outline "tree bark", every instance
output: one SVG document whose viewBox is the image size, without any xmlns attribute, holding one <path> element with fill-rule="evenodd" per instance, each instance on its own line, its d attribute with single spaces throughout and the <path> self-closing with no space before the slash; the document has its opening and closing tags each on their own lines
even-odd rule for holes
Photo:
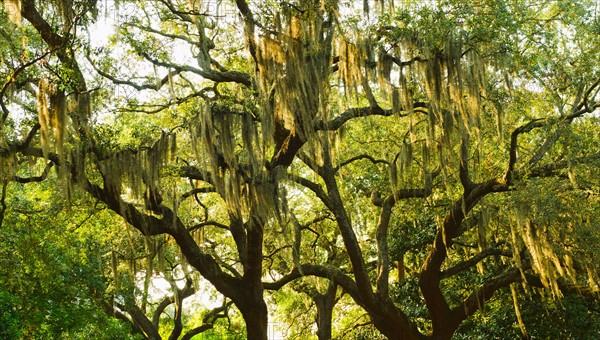
<svg viewBox="0 0 600 340">
<path fill-rule="evenodd" d="M 234 301 L 242 313 L 246 324 L 247 335 L 248 339 L 264 340 L 268 339 L 268 310 L 264 298 L 264 289 L 262 281 L 262 274 L 264 227 L 264 223 L 260 217 L 259 209 L 255 208 L 250 210 L 250 218 L 247 229 L 247 261 L 244 266 L 244 274 L 242 280 L 242 287 L 244 291 L 243 301 Z"/>
<path fill-rule="evenodd" d="M 318 294 L 312 298 L 316 302 L 317 314 L 316 320 L 317 326 L 317 335 L 319 340 L 328 340 L 332 339 L 332 327 L 333 311 L 336 301 L 337 285 L 332 281 L 330 281 L 328 288 L 325 294 Z"/>
<path fill-rule="evenodd" d="M 241 312 L 246 324 L 247 339 L 252 340 L 268 340 L 268 310 L 263 298 L 262 291 L 255 288 L 247 287 L 246 288 L 254 293 L 246 298 L 248 299 L 243 303 L 236 303 Z"/>
<path fill-rule="evenodd" d="M 402 254 L 396 262 L 397 262 L 398 277 L 398 282 L 401 283 L 405 278 L 405 273 L 406 271 L 404 261 L 404 255 Z"/>
</svg>

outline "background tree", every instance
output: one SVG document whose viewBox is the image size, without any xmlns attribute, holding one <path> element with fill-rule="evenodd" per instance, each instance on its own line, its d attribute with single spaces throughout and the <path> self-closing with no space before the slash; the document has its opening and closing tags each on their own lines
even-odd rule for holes
<svg viewBox="0 0 600 340">
<path fill-rule="evenodd" d="M 2 36 L 7 42 L 0 71 L 6 80 L 1 91 L 0 178 L 3 182 L 0 222 L 13 228 L 19 224 L 5 217 L 17 204 L 10 201 L 16 186 L 57 178 L 63 202 L 83 202 L 110 210 L 144 235 L 137 250 L 146 264 L 134 268 L 129 278 L 145 273 L 140 302 L 118 307 L 135 320 L 134 306 L 144 309 L 151 274 L 165 244 L 181 254 L 163 274 L 172 275 L 174 269 L 198 273 L 235 305 L 245 320 L 247 338 L 268 338 L 267 291 L 297 295 L 286 284 L 320 302 L 322 282 L 333 282 L 346 298 L 337 304 L 364 311 L 368 326 L 340 330 L 340 336 L 378 332 L 390 338 L 449 338 L 498 294 L 510 290 L 520 332 L 529 334 L 521 306 L 523 292 L 537 300 L 537 288 L 556 298 L 571 294 L 581 294 L 590 307 L 597 298 L 597 252 L 588 242 L 598 237 L 598 154 L 599 28 L 593 1 L 479 2 L 471 4 L 450 0 L 425 3 L 311 1 L 285 2 L 205 2 L 162 0 L 137 3 L 119 2 L 114 24 L 102 16 L 102 6 L 94 1 L 50 1 L 4 1 Z M 97 20 L 116 28 L 107 42 L 85 36 Z M 121 275 L 114 265 L 112 281 L 118 290 Z M 179 304 L 176 284 L 172 284 L 176 314 Z M 182 335 L 176 316 L 172 336 Z"/>
</svg>

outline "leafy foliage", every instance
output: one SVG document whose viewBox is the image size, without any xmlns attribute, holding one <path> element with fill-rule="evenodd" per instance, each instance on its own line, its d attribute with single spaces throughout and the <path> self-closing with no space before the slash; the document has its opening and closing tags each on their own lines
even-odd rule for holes
<svg viewBox="0 0 600 340">
<path fill-rule="evenodd" d="M 598 285 L 599 164 L 600 21 L 594 1 L 372 1 L 186 1 L 102 2 L 83 0 L 5 0 L 0 15 L 0 235 L 0 333 L 15 338 L 151 338 L 188 339 L 199 334 L 209 338 L 268 339 L 273 319 L 291 338 L 417 338 L 534 337 L 595 338 L 597 331 Z M 545 329 L 535 314 L 558 320 Z"/>
</svg>

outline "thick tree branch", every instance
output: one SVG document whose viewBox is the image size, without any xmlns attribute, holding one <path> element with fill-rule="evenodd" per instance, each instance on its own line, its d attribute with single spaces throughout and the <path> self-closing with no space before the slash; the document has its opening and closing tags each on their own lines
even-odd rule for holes
<svg viewBox="0 0 600 340">
<path fill-rule="evenodd" d="M 426 62 L 429 60 L 419 57 L 421 56 L 416 56 L 406 61 L 401 61 L 400 58 L 391 55 L 387 55 L 385 56 L 391 59 L 395 64 L 401 67 L 408 66 L 409 66 L 417 62 Z"/>
<path fill-rule="evenodd" d="M 577 107 L 578 110 L 585 109 L 589 110 L 590 109 L 595 108 L 593 107 L 598 108 L 599 103 L 593 103 L 595 95 L 597 95 L 598 91 L 594 96 L 592 96 L 592 92 L 593 92 L 599 88 L 600 84 L 600 78 L 599 78 L 592 84 L 591 84 L 589 88 L 588 88 L 583 96 L 583 99 L 581 103 Z"/>
<path fill-rule="evenodd" d="M 349 258 L 351 263 L 354 276 L 360 299 L 360 303 L 369 313 L 372 318 L 373 322 L 382 333 L 389 337 L 393 337 L 402 334 L 402 338 L 412 339 L 421 337 L 421 334 L 414 323 L 412 323 L 404 313 L 398 309 L 388 297 L 382 298 L 374 292 L 369 276 L 369 269 L 365 263 L 363 253 L 355 233 L 348 213 L 344 205 L 336 179 L 334 169 L 329 151 L 325 148 L 323 164 L 319 174 L 324 181 L 329 199 L 331 203 L 329 207 L 335 218 Z"/>
<path fill-rule="evenodd" d="M 130 316 L 134 323 L 140 328 L 141 328 L 148 339 L 161 339 L 160 335 L 157 328 L 152 323 L 146 316 L 140 308 L 134 305 L 129 305 L 116 302 L 115 301 L 115 305 L 120 309 L 127 312 Z"/>
<path fill-rule="evenodd" d="M 258 59 L 257 55 L 258 51 L 255 39 L 255 30 L 256 22 L 248 4 L 245 0 L 236 0 L 236 5 L 244 20 L 245 25 L 244 30 L 246 41 L 248 45 L 249 51 L 256 65 L 258 65 Z"/>
<path fill-rule="evenodd" d="M 512 283 L 521 281 L 522 280 L 520 268 L 512 267 L 500 274 L 487 280 L 462 303 L 452 309 L 451 326 L 454 331 L 460 324 L 460 323 L 480 309 L 484 306 L 485 302 L 492 298 L 493 294 L 498 290 L 502 288 L 507 287 Z"/>
<path fill-rule="evenodd" d="M 41 127 L 39 123 L 35 123 L 32 127 L 25 139 L 20 143 L 15 146 L 15 149 L 19 151 L 29 147 L 30 144 L 33 139 Z"/>
<path fill-rule="evenodd" d="M 110 303 L 94 294 L 94 298 L 101 306 L 104 311 L 109 317 L 113 317 L 125 323 L 130 326 L 131 326 L 133 334 L 138 334 L 141 336 L 145 336 L 144 332 L 137 323 L 133 322 L 133 320 L 124 314 L 113 305 L 114 302 L 112 300 Z"/>
<path fill-rule="evenodd" d="M 248 264 L 248 245 L 247 240 L 248 236 L 246 230 L 246 225 L 243 220 L 234 214 L 229 212 L 229 219 L 230 223 L 229 228 L 231 234 L 235 242 L 242 265 L 245 272 Z"/>
<path fill-rule="evenodd" d="M 457 237 L 462 223 L 466 216 L 481 199 L 488 194 L 493 192 L 504 191 L 508 189 L 504 179 L 494 178 L 477 185 L 470 191 L 464 193 L 462 198 L 456 201 L 450 211 L 447 213 L 442 225 L 437 231 L 433 246 L 422 268 L 419 279 L 419 285 L 427 306 L 432 322 L 434 336 L 448 337 L 454 332 L 455 326 L 450 318 L 451 312 L 450 308 L 441 290 L 440 283 L 441 278 L 440 269 L 447 257 L 447 249 L 452 243 L 453 238 Z"/>
<path fill-rule="evenodd" d="M 393 205 L 393 201 L 386 200 L 383 205 L 380 213 L 376 231 L 377 251 L 378 256 L 377 261 L 377 270 L 376 293 L 380 299 L 384 299 L 388 298 L 389 292 L 389 280 L 390 262 L 389 255 L 388 230 L 391 216 L 391 212 Z"/>
<path fill-rule="evenodd" d="M 203 13 L 200 13 L 192 8 L 186 11 L 182 11 L 177 9 L 174 5 L 172 1 L 173 0 L 159 0 L 159 2 L 163 4 L 168 8 L 170 12 L 178 16 L 181 20 L 185 22 L 194 23 L 193 18 L 192 20 L 192 15 L 203 15 Z"/>
<path fill-rule="evenodd" d="M 145 235 L 150 236 L 165 234 L 172 232 L 168 226 L 172 225 L 173 221 L 168 219 L 173 217 L 173 213 L 167 208 L 163 206 L 164 218 L 160 218 L 140 212 L 134 204 L 125 202 L 120 196 L 120 191 L 116 192 L 103 188 L 89 182 L 85 185 L 85 190 L 95 198 L 105 203 L 112 210 L 121 216 L 129 223 Z"/>
<path fill-rule="evenodd" d="M 214 183 L 212 176 L 209 172 L 201 170 L 194 166 L 186 165 L 188 166 L 176 167 L 170 169 L 170 170 L 182 177 L 185 177 L 192 180 L 198 180 L 206 182 L 213 185 Z"/>
<path fill-rule="evenodd" d="M 425 181 L 426 181 L 424 188 L 399 189 L 385 197 L 382 198 L 378 192 L 374 192 L 371 194 L 371 198 L 372 204 L 376 206 L 381 207 L 387 204 L 395 205 L 398 201 L 406 199 L 415 198 L 425 198 L 431 195 L 433 188 L 433 178 L 438 176 L 441 171 L 437 170 L 432 173 L 427 173 Z"/>
<path fill-rule="evenodd" d="M 243 299 L 243 291 L 239 290 L 240 280 L 225 273 L 223 271 L 215 259 L 202 251 L 180 219 L 174 214 L 172 210 L 163 205 L 160 206 L 160 218 L 140 212 L 133 204 L 124 202 L 120 196 L 120 190 L 112 190 L 109 188 L 101 188 L 94 184 L 88 182 L 84 184 L 84 189 L 94 197 L 105 203 L 112 210 L 121 216 L 129 223 L 144 234 L 148 236 L 162 234 L 170 234 L 175 240 L 191 265 L 200 272 L 200 274 L 212 283 L 218 291 L 238 302 Z"/>
<path fill-rule="evenodd" d="M 587 113 L 593 112 L 595 110 L 595 106 L 593 104 L 591 107 L 585 106 L 577 110 L 573 110 L 571 114 L 563 118 L 561 118 L 557 124 L 556 130 L 549 136 L 546 139 L 542 145 L 540 145 L 528 162 L 528 166 L 531 167 L 535 166 L 548 152 L 554 145 L 561 135 L 565 130 L 575 119 L 580 117 Z"/>
<path fill-rule="evenodd" d="M 517 172 L 514 177 L 515 179 L 519 179 L 526 175 L 527 178 L 546 177 L 557 176 L 559 171 L 566 169 L 570 166 L 574 166 L 582 164 L 592 164 L 595 162 L 600 162 L 600 151 L 590 155 L 579 157 L 569 160 L 564 160 L 550 163 L 545 165 L 530 169 L 528 173 Z"/>
<path fill-rule="evenodd" d="M 203 228 L 207 226 L 212 226 L 225 230 L 230 230 L 230 227 L 224 224 L 219 223 L 215 221 L 207 221 L 205 222 L 199 223 L 193 226 L 188 228 L 189 231 L 192 231 Z"/>
<path fill-rule="evenodd" d="M 306 264 L 302 264 L 299 268 L 295 268 L 289 273 L 285 275 L 275 282 L 263 282 L 265 289 L 275 291 L 280 289 L 287 284 L 295 280 L 304 276 L 315 276 L 329 279 L 335 281 L 346 292 L 356 299 L 357 303 L 361 303 L 359 292 L 355 282 L 338 268 L 333 266 L 326 266 Z"/>
<path fill-rule="evenodd" d="M 327 194 L 321 185 L 299 176 L 290 174 L 289 177 L 292 181 L 302 186 L 307 188 L 313 192 L 324 204 L 329 210 L 332 210 L 332 204 Z"/>
<path fill-rule="evenodd" d="M 56 55 L 65 69 L 70 71 L 69 83 L 73 86 L 72 96 L 73 94 L 76 103 L 76 114 L 70 116 L 76 126 L 79 137 L 83 144 L 89 143 L 92 139 L 89 135 L 88 122 L 91 111 L 91 101 L 85 78 L 79 66 L 72 47 L 70 44 L 75 42 L 68 40 L 74 37 L 69 35 L 68 39 L 55 33 L 52 27 L 41 15 L 38 11 L 34 0 L 24 0 L 22 3 L 22 16 L 28 20 L 52 50 L 56 50 Z M 77 150 L 80 154 L 76 157 L 83 159 L 84 148 L 82 147 Z M 84 169 L 80 169 L 73 175 L 76 179 L 79 173 L 84 173 Z M 78 162 L 76 166 L 83 167 L 83 162 Z"/>
<path fill-rule="evenodd" d="M 328 168 L 330 161 L 329 157 L 325 161 L 325 165 L 321 174 L 324 180 L 326 186 L 332 212 L 334 215 L 348 254 L 353 270 L 361 301 L 368 305 L 375 303 L 375 298 L 365 265 L 363 254 L 355 234 L 348 214 L 344 206 L 335 177 L 335 174 L 332 168 Z"/>
<path fill-rule="evenodd" d="M 183 323 L 182 319 L 183 313 L 183 297 L 179 295 L 180 291 L 175 289 L 174 302 L 174 310 L 173 325 L 173 329 L 170 334 L 168 340 L 177 340 L 181 334 L 183 330 Z M 172 285 L 176 288 L 175 284 Z"/>
<path fill-rule="evenodd" d="M 28 20 L 34 27 L 38 32 L 44 41 L 49 44 L 52 48 L 56 48 L 65 44 L 65 38 L 56 33 L 49 23 L 45 21 L 36 8 L 34 0 L 21 0 L 22 8 L 22 16 Z"/>
<path fill-rule="evenodd" d="M 378 193 L 374 192 L 371 198 L 372 202 L 375 206 L 382 206 L 388 202 L 394 204 L 401 200 L 412 198 L 425 198 L 432 194 L 432 186 L 423 188 L 419 189 L 397 189 L 394 193 L 390 194 L 384 198 L 379 197 Z"/>
<path fill-rule="evenodd" d="M 511 139 L 508 168 L 504 178 L 493 178 L 485 182 L 476 185 L 470 190 L 466 190 L 462 199 L 456 202 L 451 210 L 447 215 L 441 228 L 437 233 L 433 248 L 424 264 L 420 277 L 420 286 L 433 322 L 433 333 L 442 336 L 455 326 L 449 323 L 451 311 L 441 291 L 439 284 L 441 277 L 440 268 L 446 257 L 446 249 L 452 243 L 452 239 L 459 236 L 460 226 L 467 215 L 481 198 L 492 192 L 499 192 L 508 190 L 509 185 L 515 174 L 515 166 L 517 159 L 518 135 L 546 125 L 548 121 L 544 119 L 537 119 L 515 129 L 511 135 Z M 583 110 L 575 112 L 563 121 L 567 123 L 584 114 Z M 486 291 L 494 291 L 489 289 Z"/>
</svg>

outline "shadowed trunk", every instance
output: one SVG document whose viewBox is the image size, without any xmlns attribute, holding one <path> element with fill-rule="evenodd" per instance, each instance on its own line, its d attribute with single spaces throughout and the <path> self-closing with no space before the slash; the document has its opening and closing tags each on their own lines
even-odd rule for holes
<svg viewBox="0 0 600 340">
<path fill-rule="evenodd" d="M 248 224 L 247 231 L 247 261 L 244 267 L 244 275 L 242 279 L 242 287 L 244 291 L 244 296 L 243 301 L 234 301 L 242 313 L 246 324 L 247 335 L 248 339 L 268 339 L 268 310 L 264 298 L 264 289 L 262 281 L 262 251 L 264 232 L 264 228 L 263 223 L 260 218 L 251 218 Z"/>
<path fill-rule="evenodd" d="M 404 260 L 404 256 L 403 253 L 397 261 L 396 260 L 397 265 L 398 275 L 398 282 L 401 283 L 405 278 L 405 269 Z"/>
<path fill-rule="evenodd" d="M 328 340 L 332 339 L 332 327 L 333 309 L 337 301 L 336 297 L 337 289 L 337 285 L 332 281 L 330 281 L 327 291 L 323 294 L 316 294 L 313 298 L 316 304 L 317 312 L 316 322 L 317 324 L 317 335 L 320 340 Z"/>
<path fill-rule="evenodd" d="M 268 339 L 268 312 L 266 304 L 262 298 L 262 294 L 260 294 L 260 299 L 258 296 L 252 299 L 249 298 L 247 306 L 242 309 L 242 314 L 246 324 L 247 338 L 250 339 L 264 340 Z"/>
</svg>

